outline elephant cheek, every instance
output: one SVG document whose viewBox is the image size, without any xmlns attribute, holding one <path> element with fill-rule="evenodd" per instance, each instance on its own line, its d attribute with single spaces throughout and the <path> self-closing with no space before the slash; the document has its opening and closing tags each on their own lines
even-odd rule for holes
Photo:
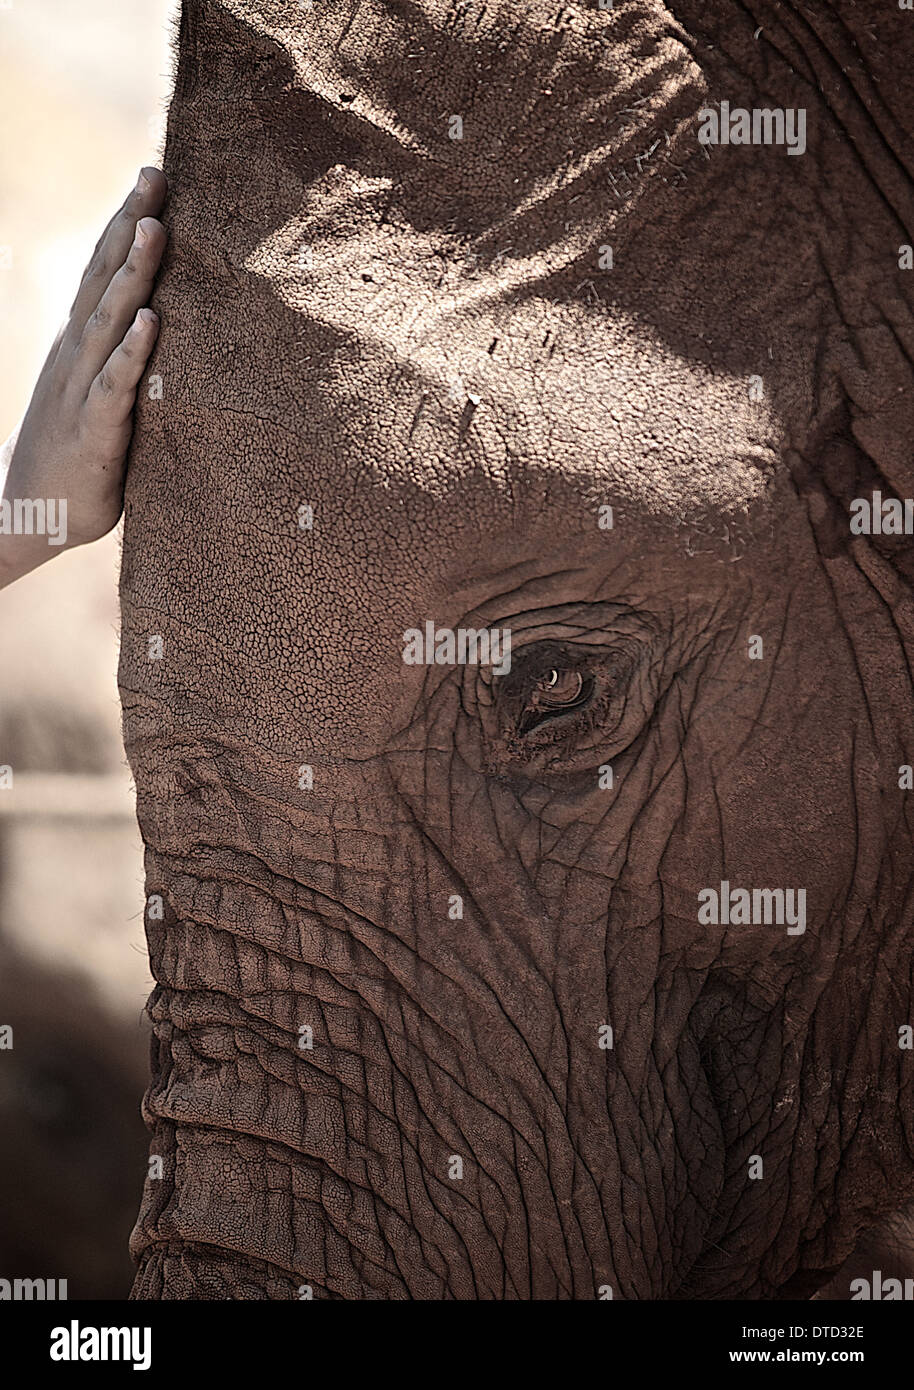
<svg viewBox="0 0 914 1390">
<path fill-rule="evenodd" d="M 246 1296 L 297 1297 L 305 1284 L 320 1298 L 552 1298 L 655 1297 L 669 1292 L 695 1262 L 720 1188 L 720 1129 L 696 1048 L 673 1036 L 666 1052 L 647 1026 L 659 1004 L 623 1007 L 622 960 L 608 976 L 606 934 L 568 920 L 574 950 L 557 954 L 554 930 L 519 879 L 495 885 L 456 873 L 433 830 L 419 830 L 392 778 L 379 770 L 314 764 L 312 789 L 298 790 L 297 764 L 267 766 L 230 747 L 149 745 L 140 737 L 131 745 L 147 854 L 147 933 L 157 986 L 148 1005 L 155 1032 L 153 1079 L 145 1101 L 154 1159 L 132 1245 L 141 1266 L 139 1290 L 194 1279 L 226 1297 L 243 1277 Z M 675 1137 L 683 1118 L 700 1141 L 701 1167 L 688 1168 Z M 650 999 L 651 952 L 641 951 L 643 977 L 628 974 L 630 998 Z M 620 1028 L 609 1049 L 603 1028 L 614 1009 Z M 289 788 L 282 804 L 264 801 L 265 786 Z"/>
</svg>

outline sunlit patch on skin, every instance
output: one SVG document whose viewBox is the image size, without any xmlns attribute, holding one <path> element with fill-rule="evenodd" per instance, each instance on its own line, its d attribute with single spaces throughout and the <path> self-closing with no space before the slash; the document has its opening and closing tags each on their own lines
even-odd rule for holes
<svg viewBox="0 0 914 1390">
<path fill-rule="evenodd" d="M 366 377 L 376 374 L 378 399 L 391 400 L 403 439 L 367 450 L 364 465 L 380 482 L 396 482 L 415 474 L 414 455 L 435 455 L 439 465 L 415 478 L 422 490 L 443 497 L 467 472 L 482 471 L 518 493 L 516 457 L 546 461 L 566 479 L 586 485 L 596 480 L 646 515 L 673 520 L 714 511 L 721 513 L 764 503 L 783 448 L 779 423 L 767 399 L 753 400 L 749 382 L 675 355 L 650 328 L 619 312 L 596 319 L 589 305 L 553 301 L 529 294 L 529 286 L 542 277 L 542 262 L 511 262 L 476 281 L 464 281 L 431 240 L 412 232 L 406 256 L 390 229 L 365 220 L 357 268 L 348 243 L 337 248 L 330 236 L 301 216 L 287 223 L 249 256 L 244 268 L 266 279 L 288 308 L 339 333 L 340 349 L 321 370 L 338 395 L 347 393 L 352 340 L 359 344 L 364 395 Z M 352 219 L 352 201 L 379 196 L 362 177 L 337 168 L 327 176 L 339 187 L 339 214 Z M 561 340 L 561 354 L 532 346 Z M 469 429 L 476 447 L 465 446 Z"/>
</svg>

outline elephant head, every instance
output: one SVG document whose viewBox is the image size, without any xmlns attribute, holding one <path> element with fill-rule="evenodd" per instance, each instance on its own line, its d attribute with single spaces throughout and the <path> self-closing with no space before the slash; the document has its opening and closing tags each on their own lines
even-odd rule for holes
<svg viewBox="0 0 914 1390">
<path fill-rule="evenodd" d="M 914 572 L 910 535 L 852 525 L 861 499 L 876 513 L 912 494 L 912 277 L 905 254 L 914 203 L 910 168 L 913 20 L 888 6 L 865 16 L 851 0 L 816 7 L 644 0 L 612 10 L 486 0 L 455 11 L 440 1 L 185 0 L 166 150 L 171 248 L 155 302 L 163 323 L 130 454 L 123 561 L 121 693 L 146 855 L 154 1070 L 145 1105 L 154 1156 L 133 1241 L 139 1297 L 402 1299 L 768 1298 L 811 1295 L 846 1258 L 860 1233 L 914 1197 L 912 827 Z"/>
</svg>

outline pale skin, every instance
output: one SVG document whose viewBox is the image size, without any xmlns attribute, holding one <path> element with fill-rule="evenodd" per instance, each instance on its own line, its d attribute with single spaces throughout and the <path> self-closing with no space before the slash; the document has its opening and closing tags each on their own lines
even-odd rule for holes
<svg viewBox="0 0 914 1390">
<path fill-rule="evenodd" d="M 77 296 L 44 364 L 23 420 L 0 449 L 0 496 L 13 506 L 16 499 L 66 499 L 66 540 L 53 546 L 46 534 L 8 534 L 0 527 L 0 589 L 63 551 L 99 539 L 116 525 L 122 512 L 125 462 L 132 431 L 136 392 L 158 334 L 159 318 L 147 305 L 166 242 L 166 232 L 159 219 L 168 185 L 160 169 L 144 167 L 136 185 L 103 232 L 82 279 Z"/>
</svg>

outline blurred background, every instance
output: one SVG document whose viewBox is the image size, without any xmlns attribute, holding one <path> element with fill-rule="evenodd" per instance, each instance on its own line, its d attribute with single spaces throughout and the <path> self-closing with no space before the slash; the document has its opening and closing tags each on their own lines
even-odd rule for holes
<svg viewBox="0 0 914 1390">
<path fill-rule="evenodd" d="M 0 764 L 13 768 L 13 788 L 0 791 L 0 1025 L 12 1025 L 14 1047 L 0 1052 L 0 1278 L 67 1278 L 70 1298 L 127 1297 L 133 1275 L 126 1247 L 145 1177 L 147 1140 L 139 1109 L 147 1073 L 148 1033 L 141 1013 L 152 984 L 145 952 L 141 842 L 122 745 L 116 683 L 118 533 L 94 545 L 61 556 L 0 593 Z M 17 425 L 99 234 L 133 185 L 140 165 L 159 162 L 172 69 L 169 42 L 179 0 L 0 0 L 0 440 Z"/>
</svg>

